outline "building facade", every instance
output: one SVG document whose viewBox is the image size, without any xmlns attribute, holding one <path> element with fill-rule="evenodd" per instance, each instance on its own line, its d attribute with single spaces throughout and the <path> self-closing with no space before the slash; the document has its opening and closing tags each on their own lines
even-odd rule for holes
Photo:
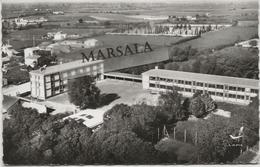
<svg viewBox="0 0 260 167">
<path fill-rule="evenodd" d="M 33 48 L 28 48 L 24 49 L 24 61 L 25 65 L 30 66 L 34 68 L 37 64 L 39 60 L 42 56 L 51 56 L 52 53 L 51 49 L 42 49 L 39 47 L 31 47 Z"/>
<path fill-rule="evenodd" d="M 35 98 L 39 100 L 44 100 L 47 98 L 66 92 L 68 89 L 68 80 L 71 79 L 80 77 L 88 75 L 95 76 L 97 81 L 103 79 L 104 67 L 103 60 L 94 61 L 90 62 L 82 62 L 82 60 L 78 60 L 71 62 L 57 65 L 39 69 L 40 70 L 35 70 L 30 72 L 31 95 L 32 98 Z"/>
<path fill-rule="evenodd" d="M 249 104 L 252 100 L 252 98 L 258 96 L 258 80 L 232 77 L 213 75 L 186 72 L 166 70 L 160 69 L 155 69 L 142 73 L 142 84 L 144 89 L 148 89 L 152 91 L 165 91 L 170 90 L 174 87 L 178 87 L 181 94 L 186 97 L 190 97 L 197 91 L 201 91 L 201 92 L 210 94 L 213 99 L 217 101 L 227 102 L 237 104 L 245 105 Z"/>
</svg>

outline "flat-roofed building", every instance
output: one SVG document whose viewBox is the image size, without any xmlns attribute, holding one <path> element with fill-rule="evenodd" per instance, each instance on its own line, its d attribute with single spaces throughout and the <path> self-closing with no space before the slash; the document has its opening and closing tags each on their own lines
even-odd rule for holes
<svg viewBox="0 0 260 167">
<path fill-rule="evenodd" d="M 80 77 L 88 75 L 95 76 L 97 81 L 103 79 L 104 68 L 103 61 L 104 60 L 100 60 L 88 62 L 82 62 L 82 60 L 76 60 L 78 61 L 74 61 L 67 63 L 57 65 L 39 69 L 40 70 L 35 70 L 30 72 L 31 95 L 31 97 L 41 100 L 45 100 L 45 99 L 62 93 L 67 91 L 68 89 L 68 80 L 71 79 Z"/>
<path fill-rule="evenodd" d="M 174 87 L 178 87 L 181 94 L 186 97 L 191 97 L 196 91 L 200 91 L 204 93 L 209 93 L 214 100 L 238 104 L 246 105 L 250 103 L 253 97 L 257 96 L 258 92 L 259 81 L 258 80 L 242 78 L 231 77 L 215 75 L 204 74 L 187 72 L 177 71 L 158 69 L 153 69 L 146 72 L 142 73 L 142 84 L 144 89 L 148 89 L 154 91 L 166 91 L 171 89 Z"/>
</svg>

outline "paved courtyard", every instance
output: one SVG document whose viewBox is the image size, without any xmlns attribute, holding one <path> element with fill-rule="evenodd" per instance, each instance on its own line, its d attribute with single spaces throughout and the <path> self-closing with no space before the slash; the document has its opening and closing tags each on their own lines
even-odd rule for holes
<svg viewBox="0 0 260 167">
<path fill-rule="evenodd" d="M 130 105 L 137 104 L 141 104 L 139 103 L 145 102 L 150 105 L 156 105 L 158 96 L 157 94 L 152 94 L 147 90 L 143 90 L 142 88 L 142 84 L 133 82 L 107 79 L 102 81 L 97 82 L 97 87 L 101 90 L 101 94 L 108 94 L 106 95 L 112 94 L 117 95 L 119 98 L 116 99 L 107 105 L 101 107 L 94 110 L 102 110 L 102 116 L 105 111 L 106 111 L 113 107 L 114 105 L 122 103 Z M 65 93 L 57 96 L 52 97 L 48 99 L 44 102 L 43 103 L 48 105 L 49 106 L 53 106 L 56 110 L 52 113 L 54 114 L 68 112 L 73 112 L 76 110 L 76 106 L 70 103 L 69 100 L 68 95 L 69 94 Z"/>
</svg>

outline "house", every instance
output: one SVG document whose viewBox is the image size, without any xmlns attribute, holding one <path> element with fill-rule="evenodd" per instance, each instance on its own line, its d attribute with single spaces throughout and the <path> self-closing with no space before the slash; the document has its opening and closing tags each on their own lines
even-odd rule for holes
<svg viewBox="0 0 260 167">
<path fill-rule="evenodd" d="M 26 65 L 29 66 L 33 67 L 34 68 L 37 64 L 39 60 L 40 57 L 45 56 L 50 56 L 51 54 L 51 50 L 49 49 L 43 49 L 39 47 L 31 47 L 33 48 L 28 48 L 24 49 L 24 60 Z"/>
<path fill-rule="evenodd" d="M 60 31 L 55 34 L 54 35 L 54 40 L 59 41 L 57 40 L 62 40 L 66 39 L 67 35 L 66 33 L 63 33 Z"/>
<path fill-rule="evenodd" d="M 53 11 L 53 14 L 56 15 L 64 15 L 64 12 L 62 11 Z"/>
<path fill-rule="evenodd" d="M 3 45 L 2 48 L 2 52 L 8 56 L 6 57 L 11 57 L 18 54 L 19 52 L 12 48 L 12 45 L 10 45 L 6 44 L 8 45 Z"/>
<path fill-rule="evenodd" d="M 2 113 L 7 113 L 13 109 L 13 108 L 19 104 L 19 99 L 12 96 L 3 95 L 2 108 Z"/>
<path fill-rule="evenodd" d="M 94 39 L 89 39 L 85 41 L 84 42 L 84 46 L 85 48 L 89 48 L 101 45 L 101 44 L 98 40 Z"/>
</svg>

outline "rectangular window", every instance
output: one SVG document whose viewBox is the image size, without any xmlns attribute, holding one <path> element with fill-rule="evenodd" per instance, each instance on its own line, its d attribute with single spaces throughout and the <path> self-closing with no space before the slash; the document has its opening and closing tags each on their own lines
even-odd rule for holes
<svg viewBox="0 0 260 167">
<path fill-rule="evenodd" d="M 237 95 L 237 98 L 240 99 L 244 99 L 244 96 L 242 95 Z"/>
<path fill-rule="evenodd" d="M 47 90 L 46 93 L 47 98 L 48 97 L 51 96 L 51 90 Z"/>
<path fill-rule="evenodd" d="M 251 89 L 251 93 L 258 93 L 258 90 L 256 89 Z"/>
<path fill-rule="evenodd" d="M 229 90 L 234 91 L 236 91 L 236 87 L 232 86 L 229 86 Z"/>
<path fill-rule="evenodd" d="M 211 95 L 215 95 L 215 92 L 209 91 L 210 96 Z"/>
<path fill-rule="evenodd" d="M 150 80 L 155 80 L 155 77 L 149 77 Z"/>
<path fill-rule="evenodd" d="M 186 86 L 187 85 L 191 85 L 191 81 L 185 81 Z"/>
<path fill-rule="evenodd" d="M 68 80 L 63 80 L 63 84 L 66 85 L 68 82 Z"/>
<path fill-rule="evenodd" d="M 197 82 L 197 84 L 195 85 L 202 87 L 203 87 L 203 83 L 201 82 Z"/>
<path fill-rule="evenodd" d="M 217 87 L 216 85 L 217 89 L 223 89 L 225 87 L 222 85 L 217 85 Z"/>
<path fill-rule="evenodd" d="M 46 82 L 50 82 L 51 81 L 50 76 L 45 76 L 45 78 Z"/>
<path fill-rule="evenodd" d="M 68 75 L 69 74 L 65 72 L 62 74 L 65 79 Z"/>
<path fill-rule="evenodd" d="M 234 94 L 229 94 L 229 98 L 236 98 L 236 95 Z"/>
<path fill-rule="evenodd" d="M 55 80 L 59 80 L 59 75 L 57 73 L 54 77 Z"/>
<path fill-rule="evenodd" d="M 185 92 L 191 92 L 191 89 L 187 88 L 185 88 Z"/>
<path fill-rule="evenodd" d="M 166 89 L 166 86 L 164 85 L 160 85 L 160 88 L 165 89 Z"/>
<path fill-rule="evenodd" d="M 209 88 L 215 88 L 215 85 L 213 84 L 209 84 Z"/>
<path fill-rule="evenodd" d="M 173 79 L 167 79 L 167 82 L 173 82 Z"/>
<path fill-rule="evenodd" d="M 217 92 L 216 91 L 216 95 L 222 97 L 223 95 L 223 93 Z"/>
<path fill-rule="evenodd" d="M 96 70 L 97 68 L 97 66 L 93 66 L 93 70 Z"/>
<path fill-rule="evenodd" d="M 81 67 L 79 70 L 79 73 L 83 73 L 84 71 Z"/>
<path fill-rule="evenodd" d="M 172 90 L 174 88 L 171 86 L 167 86 L 167 88 L 168 90 Z"/>
<path fill-rule="evenodd" d="M 245 90 L 245 88 L 239 87 L 238 86 L 237 91 L 239 91 L 244 92 Z"/>
<path fill-rule="evenodd" d="M 76 71 L 74 69 L 72 72 L 71 70 L 71 74 L 73 77 L 76 73 Z"/>
<path fill-rule="evenodd" d="M 160 81 L 166 81 L 166 79 L 164 78 L 159 78 Z"/>
<path fill-rule="evenodd" d="M 51 87 L 51 83 L 49 82 L 50 83 L 46 83 L 46 89 L 50 89 Z"/>
<path fill-rule="evenodd" d="M 155 87 L 155 84 L 150 83 L 149 86 L 150 87 Z"/>
<path fill-rule="evenodd" d="M 89 72 L 90 70 L 90 68 L 88 67 L 86 67 L 86 72 Z"/>
<path fill-rule="evenodd" d="M 54 85 L 55 87 L 60 86 L 60 82 L 58 81 L 56 81 Z"/>
</svg>

